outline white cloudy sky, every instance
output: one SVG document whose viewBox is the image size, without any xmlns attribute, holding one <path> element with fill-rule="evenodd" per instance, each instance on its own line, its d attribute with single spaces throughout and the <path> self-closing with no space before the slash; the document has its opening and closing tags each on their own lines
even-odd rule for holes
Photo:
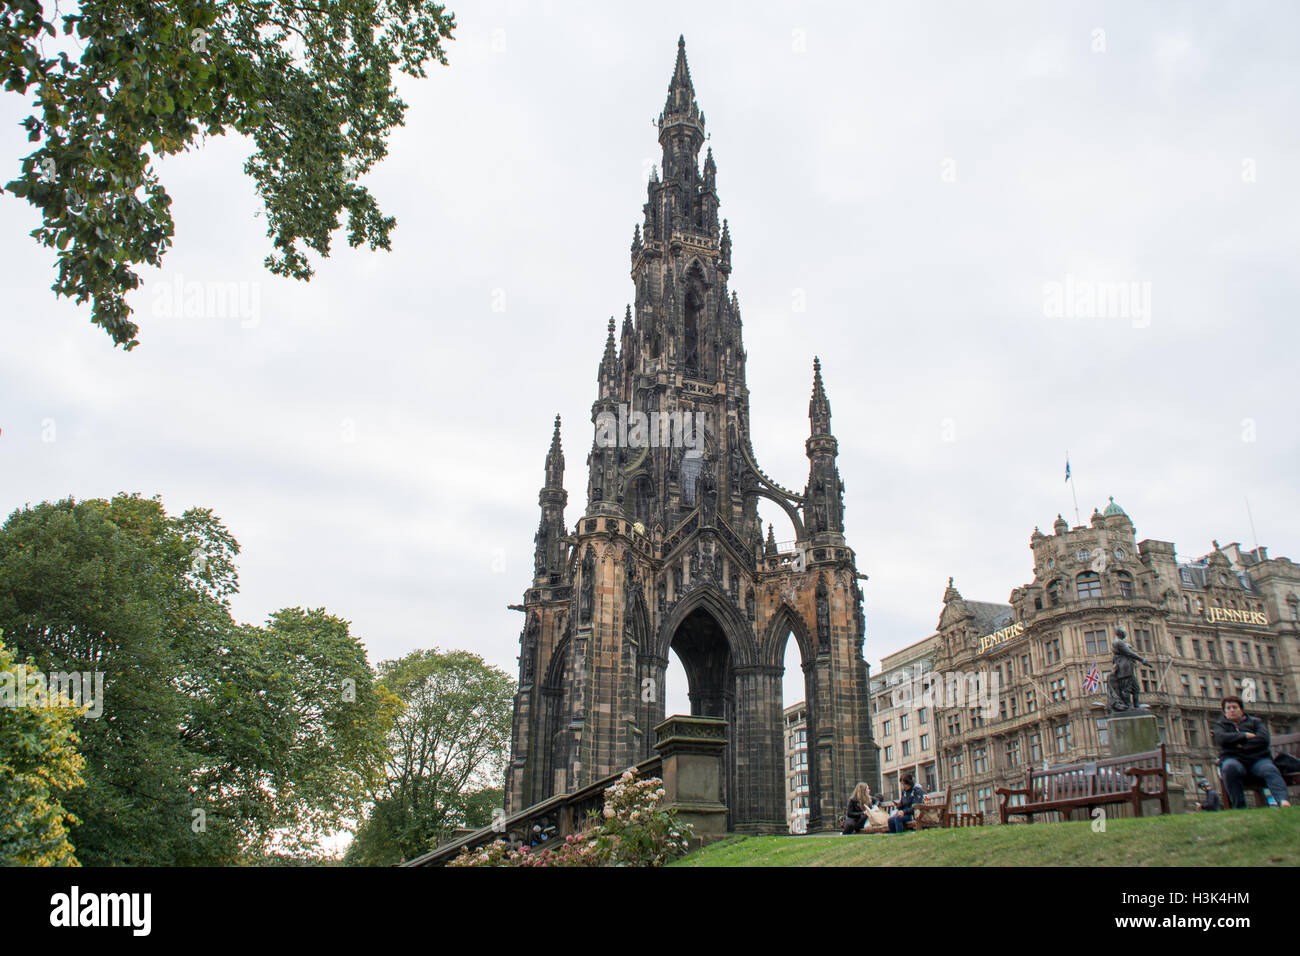
<svg viewBox="0 0 1300 956">
<path fill-rule="evenodd" d="M 162 172 L 176 202 L 177 242 L 134 299 L 142 345 L 126 355 L 73 304 L 52 298 L 52 258 L 25 235 L 37 222 L 27 204 L 0 196 L 4 352 L 0 357 L 0 511 L 66 495 L 160 494 L 169 510 L 211 505 L 243 544 L 238 616 L 255 622 L 281 606 L 323 606 L 351 621 L 375 661 L 428 645 L 469 647 L 514 674 L 520 615 L 507 609 L 528 585 L 543 461 L 555 412 L 563 414 L 571 525 L 583 504 L 590 409 L 606 321 L 632 297 L 627 250 L 657 146 L 650 122 L 662 106 L 679 33 L 685 33 L 697 95 L 708 117 L 745 327 L 755 446 L 765 470 L 788 486 L 803 487 L 812 354 L 821 354 L 847 488 L 846 525 L 866 582 L 869 661 L 932 633 L 949 574 L 968 597 L 999 601 L 1031 575 L 1028 535 L 1073 506 L 1061 472 L 1069 449 L 1084 517 L 1114 494 L 1145 536 L 1175 541 L 1182 556 L 1203 555 L 1214 538 L 1251 544 L 1247 495 L 1261 544 L 1300 558 L 1295 401 L 1300 64 L 1295 58 L 1300 12 L 1288 3 L 1063 3 L 571 4 L 555 2 L 453 4 L 459 24 L 446 67 L 401 85 L 410 113 L 370 186 L 398 222 L 391 254 L 338 248 L 309 285 L 273 278 L 260 266 L 269 246 L 242 163 L 248 147 L 233 137 L 167 162 Z M 1150 318 L 1045 316 L 1045 284 L 1066 281 L 1150 284 Z M 156 315 L 175 283 L 242 283 L 255 318 Z M 0 153 L 15 163 L 26 150 L 23 97 L 0 93 Z"/>
</svg>

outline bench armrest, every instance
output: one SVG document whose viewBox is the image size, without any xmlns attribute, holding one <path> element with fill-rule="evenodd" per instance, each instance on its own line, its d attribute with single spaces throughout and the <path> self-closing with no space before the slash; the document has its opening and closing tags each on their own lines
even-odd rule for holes
<svg viewBox="0 0 1300 956">
<path fill-rule="evenodd" d="M 999 787 L 995 789 L 995 793 L 1000 796 L 1010 796 L 1019 794 L 1028 796 L 1030 792 L 1028 788 L 1013 788 Z"/>
</svg>

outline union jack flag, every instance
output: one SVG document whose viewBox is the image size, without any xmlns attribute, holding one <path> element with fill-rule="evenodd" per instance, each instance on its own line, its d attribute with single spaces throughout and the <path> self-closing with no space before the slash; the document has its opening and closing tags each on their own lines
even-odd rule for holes
<svg viewBox="0 0 1300 956">
<path fill-rule="evenodd" d="M 1093 664 L 1084 679 L 1084 688 L 1085 692 L 1090 694 L 1095 692 L 1100 685 L 1101 681 L 1101 677 L 1096 664 Z"/>
</svg>

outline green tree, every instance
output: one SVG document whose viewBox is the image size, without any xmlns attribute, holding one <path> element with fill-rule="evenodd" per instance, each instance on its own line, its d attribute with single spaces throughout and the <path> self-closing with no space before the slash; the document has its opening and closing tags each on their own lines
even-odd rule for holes
<svg viewBox="0 0 1300 956">
<path fill-rule="evenodd" d="M 493 810 L 502 805 L 502 778 L 508 748 L 515 683 L 509 676 L 469 651 L 417 650 L 401 658 L 383 662 L 378 669 L 382 684 L 402 705 L 388 733 L 388 752 L 383 785 L 374 793 L 372 807 L 344 858 L 346 863 L 360 865 L 386 865 L 408 859 L 432 848 L 455 828 L 483 826 L 491 820 Z"/>
<path fill-rule="evenodd" d="M 19 698 L 25 691 L 28 676 L 16 665 L 13 653 L 5 648 L 0 628 L 0 866 L 35 865 L 42 866 L 79 865 L 68 837 L 70 827 L 78 820 L 63 808 L 58 793 L 82 786 L 81 770 L 85 762 L 76 749 L 77 737 L 73 730 L 73 709 L 66 706 L 27 706 Z"/>
<path fill-rule="evenodd" d="M 244 166 L 265 203 L 268 233 L 274 247 L 265 264 L 275 274 L 304 279 L 311 277 L 306 248 L 326 257 L 343 211 L 347 211 L 349 245 L 388 249 L 394 218 L 386 217 L 359 178 L 386 155 L 389 131 L 403 123 L 406 105 L 394 92 L 393 71 L 423 78 L 426 61 L 447 62 L 440 42 L 451 38 L 455 18 L 430 0 L 336 0 L 323 4 L 278 0 L 82 0 L 76 13 L 58 16 L 39 0 L 6 3 L 0 17 L 0 70 L 5 89 L 34 96 L 33 111 L 24 124 L 36 149 L 22 160 L 21 175 L 4 188 L 40 208 L 43 220 L 32 236 L 57 252 L 56 293 L 92 303 L 92 321 L 128 350 L 138 344 L 126 297 L 140 282 L 135 266 L 157 265 L 173 239 L 171 200 L 154 171 L 155 160 L 231 130 L 251 138 L 255 150 Z M 61 30 L 72 53 L 44 49 L 47 36 L 54 46 Z"/>
<path fill-rule="evenodd" d="M 227 604 L 238 585 L 233 561 L 240 546 L 211 511 L 197 508 L 169 518 L 158 500 L 122 495 L 110 501 L 60 501 L 14 512 L 0 530 L 0 622 L 17 651 L 46 672 L 87 671 L 105 675 L 101 716 L 79 720 L 86 788 L 65 795 L 65 806 L 81 820 L 73 835 L 81 862 L 98 865 L 229 863 L 285 846 L 299 853 L 322 833 L 353 817 L 380 775 L 388 713 L 361 646 L 345 623 L 321 611 L 281 610 L 262 628 L 235 625 Z"/>
</svg>

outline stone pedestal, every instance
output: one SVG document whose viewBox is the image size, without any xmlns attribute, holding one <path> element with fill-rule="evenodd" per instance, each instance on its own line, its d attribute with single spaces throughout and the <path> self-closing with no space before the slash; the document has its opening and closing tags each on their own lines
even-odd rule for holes
<svg viewBox="0 0 1300 956">
<path fill-rule="evenodd" d="M 1123 714 L 1113 714 L 1109 717 L 1107 726 L 1110 754 L 1115 757 L 1155 750 L 1159 744 L 1159 726 L 1155 714 L 1145 711 Z M 1183 789 L 1171 781 L 1167 784 L 1171 815 L 1185 812 L 1185 795 Z M 1143 800 L 1143 815 L 1160 814 L 1159 800 Z"/>
<path fill-rule="evenodd" d="M 672 716 L 656 727 L 657 741 L 655 748 L 662 758 L 662 776 L 665 791 L 664 808 L 675 810 L 678 820 L 693 827 L 694 843 L 706 843 L 726 835 L 727 809 L 721 798 L 724 775 L 723 756 L 727 741 L 727 721 L 721 718 L 682 716 Z"/>
<path fill-rule="evenodd" d="M 1110 714 L 1107 725 L 1110 755 L 1115 757 L 1155 750 L 1159 743 L 1159 729 L 1156 716 L 1148 712 Z"/>
</svg>

